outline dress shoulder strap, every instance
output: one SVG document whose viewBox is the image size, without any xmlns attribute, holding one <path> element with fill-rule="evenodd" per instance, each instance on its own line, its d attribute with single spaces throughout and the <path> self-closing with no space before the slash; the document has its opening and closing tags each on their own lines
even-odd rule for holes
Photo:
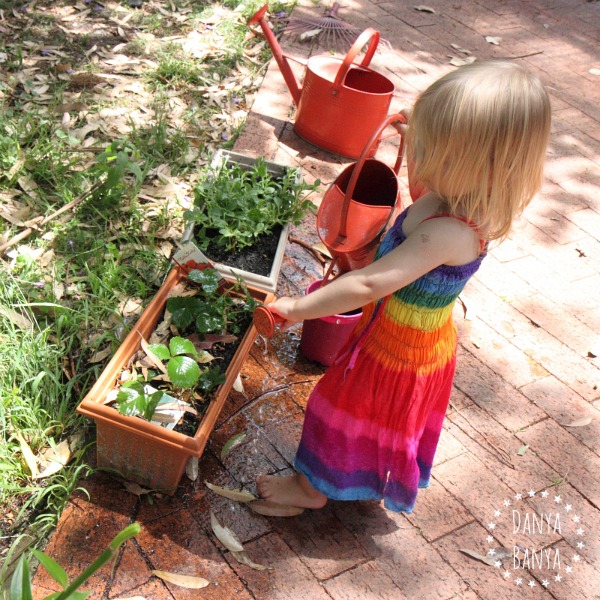
<svg viewBox="0 0 600 600">
<path fill-rule="evenodd" d="M 473 221 L 469 221 L 464 217 L 456 215 L 449 213 L 443 213 L 441 214 L 437 214 L 426 218 L 422 222 L 437 218 L 446 217 L 453 218 L 462 221 L 468 225 L 478 233 L 480 240 L 480 249 L 482 253 L 486 249 L 487 245 L 486 241 L 481 237 L 481 233 L 479 228 Z"/>
</svg>

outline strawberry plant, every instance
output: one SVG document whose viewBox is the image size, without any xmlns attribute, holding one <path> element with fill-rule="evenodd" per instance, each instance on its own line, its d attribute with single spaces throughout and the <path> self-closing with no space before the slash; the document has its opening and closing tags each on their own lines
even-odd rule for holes
<svg viewBox="0 0 600 600">
<path fill-rule="evenodd" d="M 139 355 L 122 376 L 122 382 L 116 394 L 115 409 L 127 416 L 135 416 L 155 421 L 158 407 L 170 409 L 180 398 L 186 405 L 176 407 L 197 415 L 197 410 L 185 408 L 206 401 L 212 392 L 224 381 L 227 358 L 233 355 L 239 341 L 251 322 L 252 314 L 257 302 L 248 292 L 244 284 L 239 282 L 226 291 L 220 288 L 221 277 L 214 269 L 192 270 L 188 275 L 188 281 L 198 286 L 193 288 L 194 295 L 174 296 L 166 301 L 166 317 L 168 340 L 151 343 L 143 343 Z M 222 359 L 217 366 L 207 366 L 218 358 Z"/>
</svg>

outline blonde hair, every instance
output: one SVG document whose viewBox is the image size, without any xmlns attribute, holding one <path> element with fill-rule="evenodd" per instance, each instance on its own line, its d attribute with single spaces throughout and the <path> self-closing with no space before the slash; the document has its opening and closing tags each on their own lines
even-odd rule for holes
<svg viewBox="0 0 600 600">
<path fill-rule="evenodd" d="M 540 80 L 515 62 L 490 60 L 474 62 L 447 74 L 428 87 L 417 99 L 411 117 L 407 140 L 416 175 L 427 187 L 445 199 L 453 214 L 460 214 L 478 225 L 487 239 L 504 239 L 508 234 L 513 219 L 521 213 L 542 185 L 544 161 L 550 134 L 551 110 L 548 94 Z"/>
</svg>

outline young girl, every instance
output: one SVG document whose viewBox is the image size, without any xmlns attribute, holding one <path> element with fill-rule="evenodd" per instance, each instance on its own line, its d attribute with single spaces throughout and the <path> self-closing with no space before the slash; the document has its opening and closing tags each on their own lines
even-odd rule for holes
<svg viewBox="0 0 600 600">
<path fill-rule="evenodd" d="M 297 299 L 281 297 L 268 307 L 285 318 L 284 329 L 305 319 L 314 319 L 363 307 L 363 314 L 350 340 L 314 388 L 308 402 L 301 441 L 294 463 L 298 473 L 290 477 L 262 476 L 256 481 L 260 496 L 277 503 L 308 508 L 321 508 L 329 498 L 339 500 L 382 500 L 387 509 L 411 513 L 419 487 L 428 487 L 431 468 L 451 392 L 455 366 L 457 338 L 451 316 L 454 302 L 484 258 L 488 241 L 505 239 L 514 218 L 525 208 L 542 183 L 544 158 L 549 137 L 551 113 L 548 95 L 539 79 L 515 63 L 504 61 L 477 61 L 443 76 L 418 97 L 409 121 L 407 144 L 415 175 L 429 191 L 403 211 L 385 237 L 371 266 L 344 274 L 317 291 Z"/>
</svg>

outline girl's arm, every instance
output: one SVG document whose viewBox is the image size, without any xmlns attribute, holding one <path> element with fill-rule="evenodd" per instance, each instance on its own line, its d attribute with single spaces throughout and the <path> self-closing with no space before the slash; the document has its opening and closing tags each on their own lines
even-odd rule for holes
<svg viewBox="0 0 600 600">
<path fill-rule="evenodd" d="M 473 255 L 474 242 L 477 236 L 468 225 L 451 218 L 439 218 L 419 224 L 399 247 L 365 268 L 346 273 L 314 292 L 299 298 L 282 297 L 269 305 L 269 309 L 287 319 L 281 329 L 286 329 L 297 322 L 307 319 L 314 319 L 355 310 L 373 301 L 384 297 L 407 285 L 436 267 L 445 263 L 458 264 L 470 262 L 464 257 Z"/>
</svg>

